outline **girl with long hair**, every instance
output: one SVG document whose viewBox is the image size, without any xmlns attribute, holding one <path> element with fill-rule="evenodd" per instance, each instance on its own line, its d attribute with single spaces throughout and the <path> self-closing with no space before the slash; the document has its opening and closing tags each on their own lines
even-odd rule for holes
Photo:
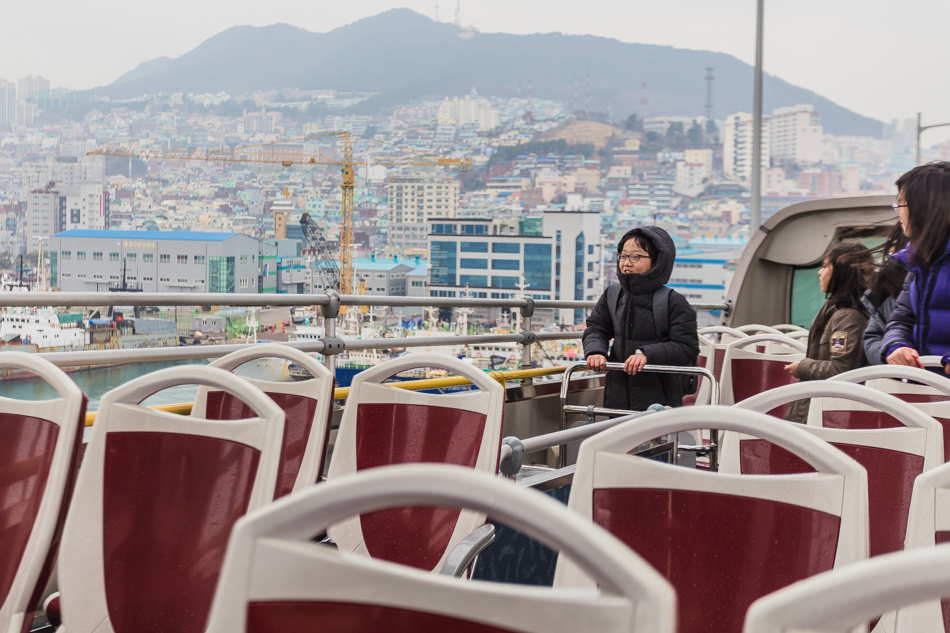
<svg viewBox="0 0 950 633">
<path fill-rule="evenodd" d="M 865 365 L 866 361 L 862 341 L 864 332 L 868 323 L 869 315 L 861 300 L 867 287 L 861 269 L 871 258 L 870 251 L 861 244 L 843 242 L 833 246 L 823 260 L 818 276 L 821 290 L 826 296 L 826 301 L 812 323 L 808 338 L 806 358 L 786 366 L 785 371 L 802 380 L 821 380 Z M 801 400 L 792 404 L 785 417 L 791 421 L 806 422 L 809 405 L 809 400 Z"/>
<path fill-rule="evenodd" d="M 898 201 L 894 207 L 909 242 L 907 247 L 893 256 L 908 269 L 909 274 L 888 325 L 884 340 L 884 353 L 889 364 L 920 366 L 919 355 L 941 355 L 945 373 L 950 373 L 950 262 L 950 162 L 938 161 L 916 167 L 897 179 Z"/>
</svg>

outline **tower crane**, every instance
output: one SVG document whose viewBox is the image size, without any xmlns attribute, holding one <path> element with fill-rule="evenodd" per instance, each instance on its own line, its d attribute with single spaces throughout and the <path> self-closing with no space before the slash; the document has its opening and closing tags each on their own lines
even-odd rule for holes
<svg viewBox="0 0 950 633">
<path fill-rule="evenodd" d="M 328 280 L 327 288 L 339 289 L 340 280 L 339 264 L 315 221 L 311 219 L 309 213 L 303 213 L 300 218 L 300 224 L 307 243 L 307 249 L 317 256 L 319 262 L 325 262 L 327 267 L 320 271 Z"/>
<path fill-rule="evenodd" d="M 341 168 L 341 220 L 339 265 L 339 290 L 341 294 L 353 294 L 353 271 L 351 247 L 353 242 L 355 167 L 351 137 L 348 130 L 304 137 L 274 143 L 250 145 L 219 149 L 171 149 L 107 146 L 90 151 L 86 155 L 95 155 L 147 159 L 216 161 L 230 162 L 279 164 L 285 167 L 296 165 L 313 165 L 336 166 Z M 404 166 L 438 166 L 467 168 L 473 163 L 470 158 L 457 159 L 438 156 L 424 156 L 401 159 L 384 159 L 358 163 L 373 166 L 399 167 Z M 327 137 L 336 137 L 342 146 L 342 159 L 320 153 L 312 154 L 283 150 L 282 145 Z"/>
</svg>

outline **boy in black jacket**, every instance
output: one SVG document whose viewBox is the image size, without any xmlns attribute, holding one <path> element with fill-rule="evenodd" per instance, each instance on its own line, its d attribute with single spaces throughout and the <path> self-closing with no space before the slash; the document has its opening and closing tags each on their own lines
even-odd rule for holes
<svg viewBox="0 0 950 633">
<path fill-rule="evenodd" d="M 583 341 L 588 368 L 602 371 L 607 362 L 623 362 L 625 373 L 608 371 L 605 387 L 604 407 L 608 408 L 641 411 L 653 404 L 681 407 L 684 381 L 679 375 L 640 372 L 644 364 L 694 366 L 699 353 L 696 313 L 683 296 L 665 286 L 672 273 L 675 257 L 675 247 L 668 233 L 657 227 L 650 226 L 634 229 L 626 233 L 618 244 L 618 277 L 621 282 L 606 289 L 588 319 Z"/>
</svg>

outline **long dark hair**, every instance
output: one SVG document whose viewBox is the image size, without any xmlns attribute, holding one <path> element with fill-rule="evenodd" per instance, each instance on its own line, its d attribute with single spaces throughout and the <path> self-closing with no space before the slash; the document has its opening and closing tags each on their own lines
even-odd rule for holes
<svg viewBox="0 0 950 633">
<path fill-rule="evenodd" d="M 868 288 L 878 296 L 871 301 L 877 305 L 889 296 L 896 300 L 903 288 L 903 284 L 907 271 L 901 263 L 890 256 L 907 246 L 908 240 L 903 231 L 901 224 L 898 222 L 885 233 L 880 232 L 887 237 L 881 244 L 869 249 L 868 253 L 861 251 L 843 255 L 842 259 L 859 270 L 865 278 Z"/>
<path fill-rule="evenodd" d="M 869 314 L 860 299 L 867 288 L 864 274 L 861 269 L 872 258 L 871 253 L 865 246 L 855 242 L 841 242 L 834 245 L 826 254 L 823 261 L 827 261 L 831 267 L 831 273 L 826 294 L 827 300 L 835 309 L 851 308 L 856 309 L 866 316 Z M 816 332 L 823 331 L 826 321 L 831 315 L 830 311 L 825 313 L 825 318 L 820 323 L 816 320 L 811 329 Z"/>
<path fill-rule="evenodd" d="M 896 183 L 902 199 L 907 208 L 911 248 L 910 253 L 912 264 L 932 265 L 947 248 L 950 237 L 950 162 L 936 161 L 915 167 L 901 176 Z"/>
</svg>

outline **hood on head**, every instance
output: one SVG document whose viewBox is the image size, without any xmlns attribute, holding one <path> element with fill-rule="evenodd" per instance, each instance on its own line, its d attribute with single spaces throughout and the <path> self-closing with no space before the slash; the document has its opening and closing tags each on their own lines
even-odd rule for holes
<svg viewBox="0 0 950 633">
<path fill-rule="evenodd" d="M 661 228 L 654 226 L 646 226 L 630 230 L 622 237 L 618 245 L 618 253 L 622 250 L 625 243 L 634 236 L 641 235 L 651 242 L 658 251 L 657 260 L 648 272 L 640 274 L 624 274 L 619 271 L 619 260 L 618 264 L 618 279 L 628 292 L 639 293 L 654 292 L 669 281 L 673 270 L 676 253 L 674 242 L 668 233 Z"/>
</svg>

